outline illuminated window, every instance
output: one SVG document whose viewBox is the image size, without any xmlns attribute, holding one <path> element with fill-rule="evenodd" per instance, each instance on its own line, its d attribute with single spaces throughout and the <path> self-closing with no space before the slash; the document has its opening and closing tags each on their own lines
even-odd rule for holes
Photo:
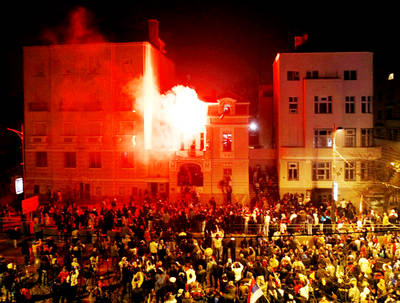
<svg viewBox="0 0 400 303">
<path fill-rule="evenodd" d="M 324 180 L 330 180 L 331 176 L 331 163 L 329 162 L 313 162 L 312 171 L 312 177 L 313 181 Z"/>
<path fill-rule="evenodd" d="M 346 96 L 345 99 L 345 113 L 355 113 L 355 97 L 353 96 Z"/>
<path fill-rule="evenodd" d="M 356 169 L 355 162 L 353 161 L 346 161 L 345 164 L 345 175 L 344 177 L 346 181 L 355 181 L 356 179 Z"/>
<path fill-rule="evenodd" d="M 101 162 L 101 153 L 99 152 L 90 152 L 89 155 L 89 168 L 100 168 L 102 167 Z"/>
<path fill-rule="evenodd" d="M 345 147 L 355 147 L 356 145 L 356 129 L 352 128 L 354 129 L 345 129 L 345 141 L 344 143 Z"/>
<path fill-rule="evenodd" d="M 289 97 L 289 113 L 297 113 L 298 111 L 298 98 L 296 97 Z"/>
<path fill-rule="evenodd" d="M 290 162 L 292 163 L 288 163 L 288 180 L 290 181 L 299 180 L 299 164 L 296 162 Z"/>
<path fill-rule="evenodd" d="M 46 167 L 48 166 L 47 161 L 47 152 L 36 152 L 36 167 Z"/>
<path fill-rule="evenodd" d="M 299 73 L 298 71 L 288 71 L 287 74 L 287 80 L 290 81 L 295 81 L 300 80 Z"/>
<path fill-rule="evenodd" d="M 200 149 L 201 151 L 204 150 L 205 146 L 205 138 L 204 133 L 200 133 Z"/>
<path fill-rule="evenodd" d="M 314 139 L 313 137 L 314 148 L 323 148 L 332 147 L 332 130 L 330 129 L 314 129 Z"/>
<path fill-rule="evenodd" d="M 132 152 L 122 152 L 121 155 L 121 168 L 133 168 L 134 166 L 134 153 Z"/>
<path fill-rule="evenodd" d="M 64 167 L 67 168 L 76 168 L 76 153 L 74 152 L 65 152 L 64 155 Z"/>
<path fill-rule="evenodd" d="M 332 113 L 332 96 L 322 97 L 315 96 L 314 99 L 314 113 L 317 114 L 323 114 Z"/>
<path fill-rule="evenodd" d="M 362 96 L 361 99 L 361 112 L 364 113 L 372 113 L 372 100 L 371 96 Z"/>
<path fill-rule="evenodd" d="M 345 70 L 344 73 L 344 80 L 357 80 L 357 71 L 355 70 Z"/>
<path fill-rule="evenodd" d="M 365 128 L 361 129 L 361 146 L 364 147 L 369 147 L 373 146 L 373 129 L 371 128 Z"/>
<path fill-rule="evenodd" d="M 232 150 L 232 134 L 229 132 L 224 132 L 222 136 L 223 153 L 224 152 L 231 152 Z"/>
</svg>

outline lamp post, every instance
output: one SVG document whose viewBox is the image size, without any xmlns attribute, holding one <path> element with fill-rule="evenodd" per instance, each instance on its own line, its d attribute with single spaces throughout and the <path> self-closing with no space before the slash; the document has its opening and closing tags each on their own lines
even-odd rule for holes
<svg viewBox="0 0 400 303">
<path fill-rule="evenodd" d="M 332 224 L 336 224 L 336 203 L 338 200 L 338 191 L 339 189 L 337 179 L 336 157 L 337 150 L 336 139 L 336 138 L 338 131 L 342 131 L 344 129 L 341 127 L 337 127 L 336 129 L 334 125 L 333 129 L 332 144 L 332 166 L 333 174 L 332 195 L 332 203 L 331 212 Z"/>
<path fill-rule="evenodd" d="M 22 160 L 21 167 L 22 165 L 23 189 L 23 196 L 24 200 L 26 198 L 25 185 L 26 180 L 25 179 L 25 165 L 24 146 L 24 135 L 23 122 L 21 125 L 21 130 L 19 131 L 14 129 L 8 128 L 6 129 L 13 132 L 17 134 L 21 141 L 22 155 Z"/>
</svg>

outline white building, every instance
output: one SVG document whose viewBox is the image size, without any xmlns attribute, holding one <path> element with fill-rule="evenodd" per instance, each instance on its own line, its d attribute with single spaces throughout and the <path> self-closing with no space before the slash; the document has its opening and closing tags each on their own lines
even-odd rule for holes
<svg viewBox="0 0 400 303">
<path fill-rule="evenodd" d="M 277 162 L 279 178 L 280 194 L 289 193 L 298 193 L 311 194 L 318 199 L 331 199 L 335 182 L 337 184 L 339 200 L 343 199 L 350 200 L 358 206 L 360 197 L 364 192 L 370 178 L 368 171 L 370 161 L 380 159 L 381 149 L 374 146 L 372 105 L 373 91 L 373 54 L 368 52 L 348 52 L 342 53 L 332 52 L 330 53 L 279 53 L 273 63 L 275 132 L 277 148 Z"/>
</svg>

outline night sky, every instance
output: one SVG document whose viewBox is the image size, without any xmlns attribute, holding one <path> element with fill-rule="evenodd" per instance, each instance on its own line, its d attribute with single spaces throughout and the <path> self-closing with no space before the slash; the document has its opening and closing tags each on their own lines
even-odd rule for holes
<svg viewBox="0 0 400 303">
<path fill-rule="evenodd" d="M 2 101 L 5 106 L 0 115 L 0 136 L 7 137 L 3 144 L 19 142 L 4 131 L 5 127 L 17 128 L 23 117 L 22 46 L 45 44 L 44 33 L 50 31 L 61 33 L 67 29 L 70 13 L 78 6 L 86 8 L 89 13 L 90 21 L 89 26 L 103 37 L 106 42 L 143 41 L 148 19 L 153 18 L 160 20 L 160 37 L 166 44 L 167 55 L 176 63 L 177 83 L 189 84 L 195 88 L 201 97 L 215 94 L 219 96 L 229 95 L 240 96 L 241 100 L 250 101 L 255 100 L 258 83 L 272 83 L 272 62 L 278 52 L 293 51 L 294 36 L 306 33 L 310 36 L 307 50 L 318 51 L 374 51 L 376 80 L 388 73 L 399 70 L 399 29 L 397 13 L 398 9 L 388 3 L 381 7 L 377 4 L 372 5 L 365 2 L 343 5 L 339 2 L 329 2 L 321 1 L 319 6 L 299 4 L 295 5 L 287 1 L 277 4 L 267 1 L 248 1 L 244 2 L 224 1 L 132 1 L 15 1 L 2 10 L 2 18 L 6 53 L 5 62 L 6 88 L 3 92 Z"/>
</svg>

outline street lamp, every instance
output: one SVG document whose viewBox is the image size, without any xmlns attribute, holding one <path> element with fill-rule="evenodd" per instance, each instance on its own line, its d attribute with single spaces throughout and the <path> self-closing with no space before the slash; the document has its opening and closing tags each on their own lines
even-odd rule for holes
<svg viewBox="0 0 400 303">
<path fill-rule="evenodd" d="M 336 127 L 338 128 L 333 127 L 332 146 L 332 165 L 333 175 L 332 196 L 332 202 L 331 213 L 332 223 L 335 224 L 336 222 L 336 203 L 338 200 L 338 193 L 339 189 L 337 179 L 336 158 L 337 149 L 336 140 L 337 133 L 342 131 L 344 129 L 341 127 Z"/>
<path fill-rule="evenodd" d="M 25 179 L 25 165 L 24 146 L 24 133 L 23 124 L 21 124 L 21 130 L 19 131 L 14 129 L 8 128 L 6 129 L 17 134 L 21 141 L 22 153 L 22 161 L 21 166 L 22 166 L 23 184 L 23 196 L 24 200 L 26 198 L 25 185 L 26 180 Z"/>
</svg>

